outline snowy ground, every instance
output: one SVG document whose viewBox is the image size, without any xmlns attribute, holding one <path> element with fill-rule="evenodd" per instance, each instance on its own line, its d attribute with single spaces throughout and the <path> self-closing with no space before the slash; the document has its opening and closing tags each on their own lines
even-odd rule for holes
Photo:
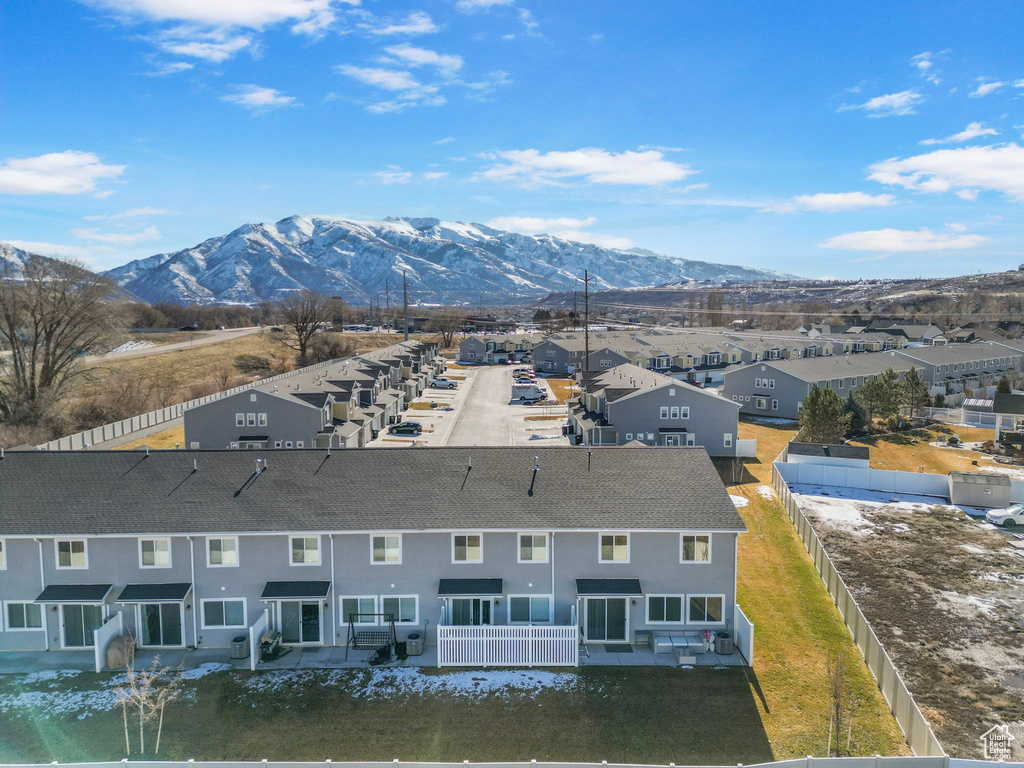
<svg viewBox="0 0 1024 768">
<path fill-rule="evenodd" d="M 887 509 L 908 512 L 923 512 L 934 507 L 959 509 L 948 504 L 943 498 L 906 494 L 872 491 L 863 489 L 802 484 L 792 484 L 790 487 L 794 494 L 799 494 L 798 505 L 807 514 L 827 521 L 837 528 L 859 535 L 871 535 L 875 530 L 869 519 L 872 513 Z"/>
<path fill-rule="evenodd" d="M 747 506 L 749 502 L 747 498 L 739 495 L 729 494 L 730 498 L 736 508 L 742 508 Z"/>
</svg>

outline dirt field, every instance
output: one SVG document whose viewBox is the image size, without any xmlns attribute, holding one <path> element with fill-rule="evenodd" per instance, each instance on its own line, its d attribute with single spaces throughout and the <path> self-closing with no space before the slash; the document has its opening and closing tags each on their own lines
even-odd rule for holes
<svg viewBox="0 0 1024 768">
<path fill-rule="evenodd" d="M 806 489 L 810 493 L 798 497 L 801 508 L 809 516 L 824 545 L 950 756 L 982 758 L 980 735 L 998 723 L 1017 723 L 1016 760 L 1024 759 L 1024 558 L 1009 546 L 1010 535 L 968 517 L 956 507 L 909 501 L 864 501 L 871 493 L 842 488 L 843 498 L 837 498 L 837 489 Z"/>
</svg>

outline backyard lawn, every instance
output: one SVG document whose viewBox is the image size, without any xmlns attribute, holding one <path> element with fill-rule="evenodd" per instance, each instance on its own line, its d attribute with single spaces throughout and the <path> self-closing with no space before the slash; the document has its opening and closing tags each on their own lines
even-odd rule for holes
<svg viewBox="0 0 1024 768">
<path fill-rule="evenodd" d="M 955 436 L 966 442 L 982 442 L 994 439 L 994 430 L 954 425 L 934 425 L 926 428 L 900 433 L 850 441 L 852 445 L 866 446 L 870 448 L 872 468 L 877 469 L 916 472 L 922 471 L 932 473 L 945 474 L 951 471 L 979 471 L 971 462 L 976 460 L 979 466 L 999 466 L 981 454 L 969 450 L 932 446 L 931 442 Z"/>
<path fill-rule="evenodd" d="M 179 425 L 145 436 L 116 447 L 115 450 L 129 450 L 138 449 L 147 446 L 154 450 L 173 449 L 176 445 L 184 445 L 184 425 Z"/>
</svg>

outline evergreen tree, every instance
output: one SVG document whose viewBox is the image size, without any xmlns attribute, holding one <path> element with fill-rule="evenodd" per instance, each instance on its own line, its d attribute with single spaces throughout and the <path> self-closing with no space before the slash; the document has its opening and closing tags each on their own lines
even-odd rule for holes
<svg viewBox="0 0 1024 768">
<path fill-rule="evenodd" d="M 923 409 L 929 407 L 931 400 L 931 396 L 928 385 L 921 376 L 918 368 L 911 368 L 905 375 L 900 389 L 902 404 L 907 409 L 909 417 L 913 418 Z"/>
<path fill-rule="evenodd" d="M 849 416 L 849 423 L 847 431 L 847 437 L 863 434 L 868 422 L 867 416 L 863 408 L 857 398 L 851 393 L 848 397 L 845 403 L 846 414 Z"/>
<path fill-rule="evenodd" d="M 798 437 L 800 441 L 827 444 L 835 444 L 844 440 L 850 421 L 850 415 L 846 413 L 844 403 L 832 389 L 819 389 L 815 384 L 802 405 L 799 417 L 800 431 Z"/>
<path fill-rule="evenodd" d="M 996 393 L 1005 394 L 1012 394 L 1012 388 L 1009 378 L 1004 374 L 997 383 L 996 389 Z"/>
<path fill-rule="evenodd" d="M 884 419 L 897 415 L 903 400 L 902 391 L 903 387 L 899 379 L 899 374 L 891 367 L 885 370 L 878 378 L 880 400 L 876 409 L 876 415 Z"/>
<path fill-rule="evenodd" d="M 879 413 L 882 403 L 885 398 L 885 394 L 883 390 L 883 384 L 879 378 L 875 378 L 867 381 L 855 391 L 853 396 L 865 411 L 867 423 L 870 424 Z"/>
</svg>

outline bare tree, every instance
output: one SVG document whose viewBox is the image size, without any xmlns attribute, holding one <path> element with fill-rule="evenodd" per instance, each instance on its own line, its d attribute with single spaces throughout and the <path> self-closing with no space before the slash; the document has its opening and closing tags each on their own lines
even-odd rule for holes
<svg viewBox="0 0 1024 768">
<path fill-rule="evenodd" d="M 848 672 L 845 659 L 841 652 L 837 650 L 826 661 L 826 673 L 830 710 L 830 719 L 827 755 L 842 756 L 841 739 L 845 720 L 847 734 L 847 753 L 852 736 L 852 721 L 855 702 L 849 690 Z"/>
<path fill-rule="evenodd" d="M 428 329 L 438 333 L 442 340 L 442 347 L 450 347 L 454 337 L 465 321 L 465 313 L 460 309 L 453 307 L 447 307 L 430 312 L 429 318 Z"/>
<path fill-rule="evenodd" d="M 114 313 L 109 302 L 117 287 L 112 282 L 89 271 L 79 262 L 31 255 L 19 265 L 9 261 L 0 261 L 0 333 L 10 350 L 9 358 L 0 361 L 0 414 L 11 424 L 38 423 L 75 378 L 85 375 L 88 369 L 80 364 L 81 355 L 91 350 L 114 329 Z"/>
<path fill-rule="evenodd" d="M 298 352 L 299 365 L 307 365 L 309 346 L 314 336 L 331 323 L 338 307 L 329 297 L 315 291 L 303 290 L 287 297 L 278 302 L 277 311 L 290 331 L 281 338 L 282 343 Z"/>
<path fill-rule="evenodd" d="M 161 664 L 159 657 L 155 658 L 149 668 L 137 671 L 134 666 L 134 652 L 129 659 L 125 682 L 114 690 L 115 697 L 122 707 L 127 754 L 131 756 L 131 745 L 128 714 L 130 710 L 137 719 L 138 727 L 139 753 L 146 754 L 146 725 L 152 721 L 157 719 L 157 731 L 153 755 L 158 755 L 162 736 L 163 719 L 165 707 L 180 696 L 182 683 L 181 666 L 171 668 Z"/>
</svg>

